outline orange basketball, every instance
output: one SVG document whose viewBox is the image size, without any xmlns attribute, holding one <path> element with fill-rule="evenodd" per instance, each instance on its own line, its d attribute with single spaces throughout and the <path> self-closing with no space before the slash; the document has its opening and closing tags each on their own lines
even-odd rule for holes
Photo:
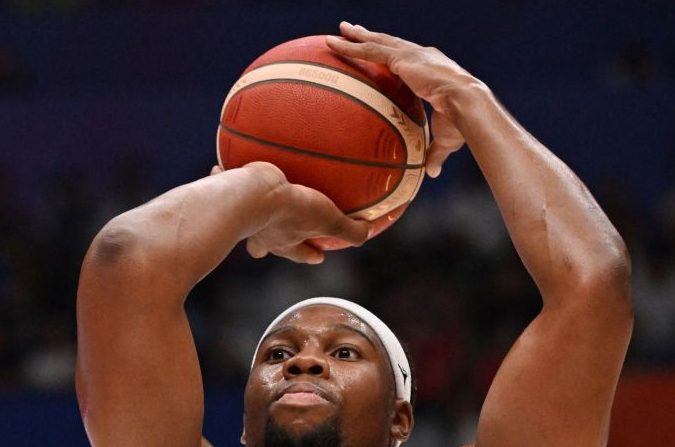
<svg viewBox="0 0 675 447">
<path fill-rule="evenodd" d="M 217 154 L 220 165 L 225 169 L 239 167 L 251 161 L 268 161 L 278 166 L 292 183 L 302 184 L 320 191 L 332 199 L 341 210 L 355 218 L 365 219 L 374 223 L 373 237 L 391 226 L 403 213 L 418 191 L 424 175 L 425 152 L 429 141 L 428 124 L 422 103 L 399 78 L 382 65 L 340 56 L 327 47 L 324 36 L 310 36 L 284 43 L 264 53 L 247 68 L 226 97 L 221 114 L 217 137 Z M 320 238 L 312 242 L 324 249 L 345 248 L 347 244 L 332 238 Z"/>
</svg>

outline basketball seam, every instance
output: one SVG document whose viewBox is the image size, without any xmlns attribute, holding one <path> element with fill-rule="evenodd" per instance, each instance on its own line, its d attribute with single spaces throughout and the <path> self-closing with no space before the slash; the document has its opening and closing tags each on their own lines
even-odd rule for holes
<svg viewBox="0 0 675 447">
<path fill-rule="evenodd" d="M 255 86 L 263 84 L 285 83 L 298 84 L 306 84 L 321 89 L 332 92 L 340 96 L 350 99 L 368 109 L 381 119 L 387 126 L 393 130 L 398 139 L 404 154 L 405 159 L 408 159 L 408 149 L 405 139 L 400 130 L 393 124 L 381 113 L 369 104 L 359 98 L 339 89 L 327 86 L 310 81 L 284 78 L 275 78 L 254 82 L 238 90 L 230 99 L 230 102 L 243 92 Z M 418 167 L 418 165 L 394 165 L 397 166 L 411 166 Z"/>
<path fill-rule="evenodd" d="M 393 99 L 380 90 L 379 90 L 378 86 L 367 79 L 360 78 L 345 70 L 326 64 L 313 61 L 299 60 L 285 60 L 283 61 L 277 61 L 259 65 L 249 71 L 242 74 L 243 75 L 263 67 L 275 65 L 287 64 L 291 63 L 306 64 L 324 68 L 339 72 L 340 73 L 355 80 L 363 83 L 380 92 L 385 97 L 399 108 L 403 114 L 420 127 L 424 127 L 427 123 L 426 114 L 423 109 L 423 119 L 420 123 L 418 120 L 414 119 Z"/>
<path fill-rule="evenodd" d="M 220 128 L 231 134 L 269 146 L 288 151 L 315 157 L 337 161 L 345 163 L 375 167 L 401 169 L 418 169 L 424 167 L 424 164 L 398 164 L 365 160 L 357 159 L 324 153 L 274 142 L 237 130 L 227 126 L 221 122 L 219 125 Z"/>
<path fill-rule="evenodd" d="M 287 150 L 302 154 L 351 164 L 364 165 L 381 168 L 394 168 L 403 170 L 414 169 L 419 169 L 423 166 L 407 165 L 395 165 L 391 166 L 373 165 L 356 160 L 327 156 L 324 154 L 303 150 L 292 146 L 287 146 L 276 143 L 270 142 L 236 131 L 225 126 L 221 123 L 219 128 L 233 135 L 244 139 L 248 139 L 261 144 L 276 147 L 283 150 Z M 344 210 L 345 215 L 359 212 L 367 209 L 383 201 L 393 194 L 404 179 L 403 172 L 394 186 L 385 194 L 358 208 Z M 397 210 L 403 204 L 396 208 Z"/>
<path fill-rule="evenodd" d="M 425 157 L 410 153 L 409 149 L 419 146 L 420 140 L 414 141 L 414 137 L 404 120 L 416 127 L 420 127 L 424 130 L 423 141 L 425 149 L 428 142 L 428 123 L 426 115 L 422 114 L 423 122 L 422 126 L 398 106 L 396 101 L 381 92 L 371 83 L 333 66 L 309 61 L 288 60 L 261 64 L 253 69 L 245 71 L 227 96 L 223 105 L 218 135 L 225 130 L 233 138 L 259 140 L 258 144 L 276 146 L 283 149 L 296 151 L 310 157 L 334 159 L 338 162 L 380 168 L 399 169 L 403 170 L 392 189 L 387 188 L 382 197 L 354 211 L 345 211 L 351 215 L 374 221 L 390 212 L 408 204 L 416 194 L 423 176 Z M 393 128 L 406 153 L 405 163 L 396 164 L 379 161 L 368 161 L 330 155 L 301 148 L 274 143 L 229 128 L 222 122 L 228 103 L 244 90 L 263 83 L 276 84 L 304 84 L 335 93 L 373 112 Z M 351 80 L 348 84 L 359 85 L 363 87 L 337 88 L 326 82 L 300 77 L 284 68 L 274 68 L 278 66 L 313 66 L 318 70 L 335 74 Z M 381 99 L 359 97 L 361 89 L 366 88 L 377 93 Z M 386 101 L 394 107 L 392 116 L 388 113 L 382 101 Z M 382 205 L 387 202 L 396 207 L 383 209 Z M 221 147 L 221 137 L 218 136 L 217 147 Z M 264 71 L 264 75 L 254 75 L 260 70 Z M 219 149 L 218 157 L 221 162 Z"/>
</svg>

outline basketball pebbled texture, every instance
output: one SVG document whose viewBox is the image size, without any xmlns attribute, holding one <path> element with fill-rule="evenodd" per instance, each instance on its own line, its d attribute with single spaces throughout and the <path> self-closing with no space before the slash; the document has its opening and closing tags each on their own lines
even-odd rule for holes
<svg viewBox="0 0 675 447">
<path fill-rule="evenodd" d="M 325 45 L 325 36 L 310 36 L 281 44 L 262 55 L 247 68 L 228 94 L 222 109 L 217 138 L 218 163 L 225 169 L 238 167 L 252 161 L 263 160 L 277 165 L 292 183 L 298 183 L 318 190 L 330 197 L 346 214 L 373 222 L 372 238 L 385 230 L 401 216 L 418 190 L 424 174 L 425 154 L 429 139 L 428 126 L 422 103 L 399 78 L 382 65 L 339 56 Z M 337 249 L 349 246 L 342 241 L 330 238 L 318 238 L 312 242 L 322 249 Z"/>
</svg>

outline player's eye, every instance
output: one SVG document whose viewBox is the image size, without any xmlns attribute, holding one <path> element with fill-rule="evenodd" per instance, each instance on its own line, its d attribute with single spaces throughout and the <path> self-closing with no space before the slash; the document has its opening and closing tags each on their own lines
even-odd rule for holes
<svg viewBox="0 0 675 447">
<path fill-rule="evenodd" d="M 269 351 L 268 357 L 268 361 L 275 362 L 284 361 L 288 359 L 292 356 L 292 353 L 285 349 L 281 348 L 274 348 Z"/>
<path fill-rule="evenodd" d="M 334 351 L 333 356 L 339 359 L 344 360 L 357 360 L 360 358 L 360 354 L 354 349 L 349 347 L 340 347 Z"/>
</svg>

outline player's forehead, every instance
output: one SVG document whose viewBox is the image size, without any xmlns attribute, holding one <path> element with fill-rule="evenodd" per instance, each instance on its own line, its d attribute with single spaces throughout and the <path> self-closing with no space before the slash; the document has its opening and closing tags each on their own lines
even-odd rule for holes
<svg viewBox="0 0 675 447">
<path fill-rule="evenodd" d="M 298 309 L 282 319 L 270 328 L 270 334 L 277 333 L 281 331 L 295 331 L 308 333 L 325 334 L 329 334 L 336 331 L 352 331 L 365 337 L 376 346 L 381 346 L 381 342 L 369 325 L 352 313 L 345 309 L 330 305 L 324 304 L 315 304 Z"/>
</svg>

